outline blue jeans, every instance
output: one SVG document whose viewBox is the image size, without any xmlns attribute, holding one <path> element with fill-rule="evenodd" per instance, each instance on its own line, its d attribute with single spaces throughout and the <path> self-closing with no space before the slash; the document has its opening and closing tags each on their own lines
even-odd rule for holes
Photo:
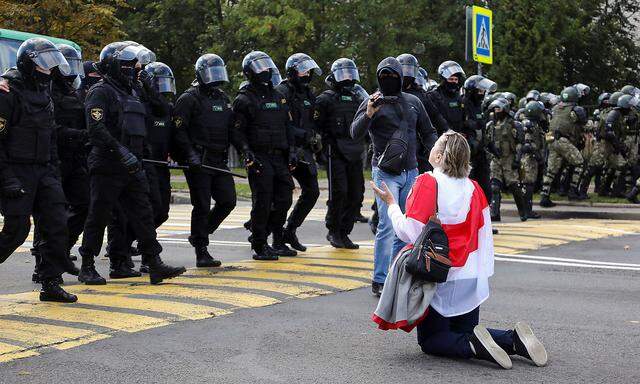
<svg viewBox="0 0 640 384">
<path fill-rule="evenodd" d="M 424 352 L 428 354 L 442 356 L 464 358 L 470 358 L 474 355 L 470 346 L 469 337 L 472 333 L 474 328 L 479 322 L 479 306 L 467 314 L 451 317 L 444 317 L 430 306 L 427 316 L 417 327 L 418 338 L 418 342 Z M 515 354 L 513 343 L 514 331 L 510 330 L 506 330 L 487 329 L 494 340 L 507 354 L 511 355 Z"/>
<path fill-rule="evenodd" d="M 373 282 L 382 283 L 385 281 L 391 260 L 406 244 L 396 237 L 391 222 L 387 214 L 388 205 L 376 196 L 376 200 L 379 219 L 374 246 L 374 267 Z M 372 173 L 372 179 L 379 188 L 384 180 L 397 202 L 404 213 L 406 200 L 418 174 L 418 169 L 413 169 L 408 171 L 404 171 L 399 175 L 390 174 L 373 166 Z"/>
</svg>

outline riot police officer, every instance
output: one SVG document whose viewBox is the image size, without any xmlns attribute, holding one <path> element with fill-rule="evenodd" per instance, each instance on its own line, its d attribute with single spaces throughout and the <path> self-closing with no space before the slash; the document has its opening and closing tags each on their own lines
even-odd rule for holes
<svg viewBox="0 0 640 384">
<path fill-rule="evenodd" d="M 630 111 L 624 120 L 625 130 L 625 145 L 626 149 L 625 190 L 630 190 L 636 179 L 637 179 L 638 171 L 640 128 L 640 114 L 636 108 L 638 98 L 640 94 L 640 90 L 631 85 L 626 85 L 620 91 L 625 95 L 631 96 L 631 98 L 624 98 L 624 104 L 629 99 Z"/>
<path fill-rule="evenodd" d="M 547 168 L 543 180 L 540 205 L 544 207 L 551 207 L 555 206 L 550 197 L 551 184 L 561 170 L 563 163 L 574 168 L 572 174 L 568 196 L 572 200 L 578 200 L 583 199 L 578 190 L 578 185 L 582 177 L 584 159 L 580 151 L 584 141 L 583 128 L 587 121 L 586 111 L 576 104 L 579 98 L 577 87 L 570 86 L 564 89 L 561 95 L 562 101 L 554 107 L 552 119 L 550 125 L 550 130 L 553 135 L 553 140 L 549 146 L 549 152 L 547 162 Z"/>
<path fill-rule="evenodd" d="M 327 203 L 326 225 L 329 232 L 327 238 L 331 245 L 337 248 L 358 249 L 358 245 L 353 243 L 349 237 L 354 225 L 355 216 L 361 207 L 364 196 L 364 184 L 362 155 L 364 150 L 364 139 L 353 139 L 350 134 L 350 125 L 360 104 L 366 99 L 366 95 L 358 92 L 355 87 L 356 83 L 359 79 L 359 73 L 355 64 L 351 59 L 341 58 L 333 62 L 331 69 L 331 74 L 327 77 L 326 81 L 330 88 L 318 96 L 314 119 L 323 137 L 324 148 L 328 158 L 329 196 Z"/>
<path fill-rule="evenodd" d="M 233 103 L 233 110 L 236 115 L 235 128 L 239 136 L 242 150 L 248 170 L 249 181 L 252 193 L 251 232 L 250 242 L 254 253 L 253 258 L 257 260 L 277 260 L 279 255 L 291 255 L 286 249 L 270 247 L 267 243 L 269 229 L 283 228 L 288 210 L 292 203 L 292 193 L 294 186 L 290 171 L 295 169 L 297 162 L 297 155 L 295 149 L 295 137 L 293 123 L 290 117 L 288 103 L 284 95 L 274 89 L 271 80 L 276 66 L 266 53 L 259 51 L 252 51 L 244 57 L 242 64 L 244 74 L 249 82 L 239 93 Z"/>
<path fill-rule="evenodd" d="M 475 134 L 475 132 L 469 132 L 465 130 L 464 122 L 465 118 L 464 105 L 460 91 L 463 82 L 465 78 L 465 74 L 461 66 L 454 61 L 444 61 L 438 68 L 438 73 L 441 77 L 441 81 L 437 88 L 427 93 L 430 99 L 447 122 L 449 128 L 455 131 L 466 135 Z M 438 131 L 440 136 L 443 132 Z"/>
<path fill-rule="evenodd" d="M 490 208 L 492 221 L 500 221 L 501 190 L 506 187 L 513 195 L 520 218 L 523 222 L 527 220 L 526 204 L 518 173 L 520 166 L 517 156 L 517 151 L 524 140 L 522 127 L 521 123 L 514 120 L 510 113 L 510 106 L 509 101 L 502 97 L 498 97 L 489 106 L 489 110 L 493 112 L 493 119 L 487 123 L 487 131 L 490 142 L 488 148 L 491 154 L 491 162 L 490 166 L 491 176 L 491 199 Z"/>
<path fill-rule="evenodd" d="M 172 267 L 163 263 L 160 257 L 162 248 L 158 242 L 153 219 L 153 212 L 149 199 L 149 185 L 141 163 L 146 143 L 145 108 L 138 95 L 136 83 L 140 66 L 145 52 L 141 47 L 125 43 L 107 45 L 101 52 L 98 67 L 104 79 L 89 90 L 85 103 L 86 118 L 92 147 L 88 160 L 90 175 L 90 204 L 81 248 L 82 264 L 79 280 L 87 284 L 105 284 L 106 282 L 95 269 L 94 258 L 100 251 L 105 227 L 110 222 L 112 211 L 118 203 L 122 207 L 138 241 L 138 247 L 144 259 L 148 264 L 151 284 L 156 284 L 166 279 L 178 276 L 186 271 L 184 267 Z"/>
<path fill-rule="evenodd" d="M 491 196 L 490 179 L 490 166 L 489 161 L 486 155 L 486 147 L 488 144 L 485 131 L 487 120 L 482 110 L 482 103 L 486 94 L 497 90 L 497 84 L 489 79 L 479 75 L 474 75 L 465 80 L 464 87 L 464 95 L 463 100 L 465 116 L 464 127 L 468 135 L 467 139 L 471 150 L 471 170 L 470 177 L 478 182 L 489 201 Z"/>
<path fill-rule="evenodd" d="M 201 56 L 196 62 L 195 67 L 196 79 L 192 84 L 177 100 L 174 112 L 174 123 L 177 130 L 185 133 L 192 149 L 201 160 L 201 164 L 227 170 L 229 144 L 233 143 L 236 148 L 240 149 L 241 145 L 236 139 L 234 124 L 234 114 L 231 108 L 231 101 L 220 87 L 229 81 L 224 61 L 219 55 L 207 53 Z M 217 267 L 221 265 L 220 261 L 213 258 L 208 251 L 209 238 L 236 206 L 235 182 L 230 174 L 198 167 L 185 172 L 193 206 L 191 221 L 191 234 L 188 240 L 195 249 L 197 267 Z M 211 209 L 211 198 L 216 202 Z"/>
<path fill-rule="evenodd" d="M 4 262 L 27 238 L 30 228 L 30 216 L 33 216 L 36 228 L 42 240 L 39 249 L 41 258 L 38 271 L 42 286 L 40 301 L 75 302 L 77 297 L 64 291 L 59 284 L 63 271 L 78 273 L 68 257 L 68 235 L 64 194 L 59 175 L 55 116 L 50 92 L 52 73 L 59 71 L 62 76 L 70 74 L 70 66 L 60 51 L 54 44 L 43 38 L 34 38 L 23 41 L 17 52 L 17 68 L 7 71 L 3 76 L 8 82 L 10 93 L 0 92 L 0 206 L 4 219 L 4 225 L 0 234 L 0 263 Z"/>
<path fill-rule="evenodd" d="M 314 148 L 316 151 L 321 140 L 314 127 L 313 118 L 315 103 L 315 96 L 309 86 L 314 75 L 321 75 L 322 71 L 311 57 L 303 53 L 295 53 L 288 58 L 285 67 L 286 79 L 276 86 L 275 90 L 286 97 L 295 129 L 295 144 L 298 155 L 298 165 L 292 172 L 292 176 L 299 182 L 301 193 L 288 219 L 284 231 L 280 228 L 273 228 L 274 248 L 282 249 L 287 253 L 291 253 L 285 243 L 289 243 L 293 249 L 303 252 L 307 249 L 301 244 L 296 234 L 296 230 L 300 227 L 315 204 L 320 194 L 318 183 L 318 175 L 317 166 L 314 159 Z"/>
<path fill-rule="evenodd" d="M 400 54 L 396 59 L 402 64 L 403 76 L 403 91 L 418 97 L 424 106 L 434 127 L 438 133 L 446 132 L 449 128 L 449 124 L 423 88 L 419 84 L 416 79 L 422 78 L 425 82 L 424 75 L 420 75 L 420 67 L 417 58 L 410 54 Z M 416 152 L 419 173 L 423 173 L 431 170 L 432 168 L 428 161 L 429 154 L 424 147 L 421 140 L 419 140 Z"/>
<path fill-rule="evenodd" d="M 527 219 L 537 219 L 541 217 L 538 213 L 534 212 L 532 202 L 535 185 L 538 179 L 539 172 L 544 162 L 545 126 L 541 122 L 545 121 L 544 106 L 540 101 L 531 100 L 526 104 L 523 114 L 524 119 L 522 123 L 524 134 L 524 142 L 518 152 L 518 160 L 521 164 L 520 171 L 521 177 L 521 181 L 524 191 L 524 199 L 526 203 Z"/>
</svg>

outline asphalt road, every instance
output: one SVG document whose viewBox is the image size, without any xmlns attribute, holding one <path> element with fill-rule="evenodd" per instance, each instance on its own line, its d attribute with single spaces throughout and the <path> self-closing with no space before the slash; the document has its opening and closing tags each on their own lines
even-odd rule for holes
<svg viewBox="0 0 640 384">
<path fill-rule="evenodd" d="M 165 325 L 142 330 L 112 332 L 107 338 L 58 349 L 54 345 L 28 349 L 38 355 L 19 359 L 8 358 L 0 366 L 0 383 L 144 383 L 167 382 L 196 383 L 339 383 L 402 382 L 456 383 L 640 383 L 640 236 L 640 222 L 615 222 L 556 221 L 524 227 L 517 223 L 505 224 L 502 238 L 496 237 L 497 253 L 496 272 L 491 281 L 493 294 L 481 309 L 481 323 L 494 328 L 511 328 L 516 321 L 528 321 L 549 350 L 550 364 L 540 369 L 522 359 L 514 358 L 514 369 L 505 371 L 483 362 L 455 360 L 426 356 L 419 349 L 413 333 L 377 330 L 370 317 L 376 303 L 359 268 L 349 266 L 341 267 L 355 274 L 345 277 L 365 287 L 347 291 L 333 289 L 324 293 L 273 294 L 279 303 L 234 308 L 224 315 L 193 320 L 172 321 Z M 27 281 L 33 264 L 29 255 L 21 252 L 0 267 L 0 343 L 21 345 L 17 333 L 3 337 L 3 324 L 25 321 L 31 324 L 70 325 L 66 322 L 22 319 L 20 313 L 3 313 L 3 299 L 36 288 Z M 250 258 L 249 248 L 243 244 L 248 233 L 237 227 L 241 217 L 214 236 L 213 251 L 228 264 Z M 182 229 L 177 225 L 163 233 L 166 261 L 194 267 L 195 261 Z M 307 242 L 323 244 L 325 232 L 319 213 L 305 223 L 299 236 Z M 366 259 L 371 250 L 364 246 L 358 254 L 338 254 L 333 262 Z M 358 224 L 353 237 L 366 245 L 373 239 L 365 224 Z M 546 245 L 528 241 L 528 233 L 535 233 Z M 313 248 L 308 261 L 325 252 L 325 248 Z M 312 265 L 297 276 L 313 275 L 316 267 Z M 264 289 L 257 285 L 245 289 L 260 294 Z M 99 271 L 106 272 L 106 260 L 99 260 Z M 230 287 L 232 294 L 245 288 Z M 321 281 L 310 287 L 326 287 Z M 513 238 L 520 232 L 525 238 Z M 169 290 L 173 283 L 161 286 Z"/>
</svg>

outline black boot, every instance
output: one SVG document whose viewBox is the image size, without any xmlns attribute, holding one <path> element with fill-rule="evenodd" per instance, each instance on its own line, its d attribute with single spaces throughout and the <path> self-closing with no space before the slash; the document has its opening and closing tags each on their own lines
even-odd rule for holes
<svg viewBox="0 0 640 384">
<path fill-rule="evenodd" d="M 526 204 L 527 212 L 527 218 L 532 219 L 540 219 L 541 215 L 536 212 L 533 211 L 533 202 L 532 202 L 534 190 L 534 185 L 532 184 L 526 184 L 525 187 L 525 196 L 524 194 Z"/>
<path fill-rule="evenodd" d="M 346 248 L 346 246 L 342 237 L 340 233 L 334 231 L 330 231 L 327 235 L 326 237 L 330 244 L 335 248 Z"/>
<path fill-rule="evenodd" d="M 283 234 L 284 242 L 290 244 L 292 248 L 296 250 L 301 252 L 305 252 L 307 249 L 307 247 L 301 244 L 298 239 L 296 233 L 296 229 L 294 228 L 288 227 L 284 230 Z"/>
<path fill-rule="evenodd" d="M 268 244 L 264 243 L 265 244 L 256 244 L 251 246 L 254 252 L 253 259 L 260 261 L 275 261 L 279 259 L 278 255 L 275 252 Z"/>
<path fill-rule="evenodd" d="M 499 365 L 505 369 L 512 369 L 512 363 L 508 354 L 495 342 L 486 328 L 480 325 L 476 325 L 474 328 L 472 333 L 469 337 L 470 344 L 475 358 L 492 362 Z"/>
<path fill-rule="evenodd" d="M 198 268 L 219 267 L 221 266 L 221 261 L 213 258 L 208 251 L 207 246 L 200 246 L 195 248 L 196 258 L 196 265 Z"/>
<path fill-rule="evenodd" d="M 492 191 L 492 195 L 490 205 L 490 212 L 491 220 L 494 222 L 500 222 L 501 220 L 500 208 L 501 206 L 501 192 L 497 191 L 493 190 L 495 191 Z"/>
<path fill-rule="evenodd" d="M 548 194 L 543 194 L 545 193 L 541 194 L 541 199 L 539 205 L 542 207 L 550 208 L 551 207 L 556 207 L 554 206 L 558 205 L 551 201 L 551 200 Z"/>
<path fill-rule="evenodd" d="M 277 229 L 273 231 L 273 240 L 272 247 L 275 252 L 278 256 L 287 257 L 292 257 L 297 256 L 297 252 L 291 249 L 286 245 L 284 241 L 283 230 L 281 229 Z"/>
<path fill-rule="evenodd" d="M 634 204 L 639 204 L 640 202 L 637 197 L 640 192 L 638 186 L 634 186 L 631 190 L 626 196 L 626 199 L 630 202 Z"/>
<path fill-rule="evenodd" d="M 159 284 L 164 280 L 174 278 L 186 272 L 186 268 L 182 266 L 180 267 L 175 267 L 164 264 L 159 255 L 148 257 L 149 275 L 151 284 Z"/>
<path fill-rule="evenodd" d="M 596 175 L 598 170 L 594 167 L 589 167 L 585 172 L 580 182 L 579 191 L 580 195 L 583 196 L 588 197 L 588 190 L 592 179 L 594 175 Z"/>
<path fill-rule="evenodd" d="M 615 177 L 615 172 L 608 171 L 606 174 L 602 179 L 601 185 L 599 190 L 598 191 L 598 195 L 602 197 L 605 197 L 610 195 L 611 191 L 611 185 Z"/>
<path fill-rule="evenodd" d="M 352 242 L 353 241 L 349 238 L 347 233 L 343 233 L 342 235 L 342 239 L 344 246 L 344 248 L 349 249 L 359 249 L 359 245 Z"/>
<path fill-rule="evenodd" d="M 67 293 L 63 288 L 61 288 L 58 282 L 58 278 L 54 279 L 48 280 L 42 282 L 42 287 L 40 293 L 40 301 L 51 302 L 73 303 L 77 301 L 77 296 L 72 294 Z"/>
<path fill-rule="evenodd" d="M 540 367 L 546 365 L 548 360 L 548 355 L 544 346 L 537 338 L 529 325 L 521 322 L 515 324 L 514 335 L 514 349 L 517 354 L 531 360 L 536 365 Z"/>
<path fill-rule="evenodd" d="M 522 188 L 520 184 L 516 184 L 511 187 L 511 189 L 518 212 L 521 221 L 527 221 L 527 203 L 525 200 L 524 194 Z"/>
<path fill-rule="evenodd" d="M 106 281 L 103 277 L 99 275 L 95 268 L 94 256 L 82 256 L 82 264 L 78 278 L 79 281 L 88 285 L 105 285 Z"/>
<path fill-rule="evenodd" d="M 583 200 L 577 188 L 573 187 L 572 186 L 569 190 L 568 195 L 567 193 L 568 200 L 573 201 L 579 201 Z"/>
<path fill-rule="evenodd" d="M 77 276 L 79 275 L 80 271 L 75 265 L 73 262 L 70 257 L 66 257 L 65 260 L 64 267 L 64 271 L 72 275 Z"/>
<path fill-rule="evenodd" d="M 251 220 L 247 220 L 249 221 L 246 221 L 243 225 L 244 228 L 249 231 L 251 230 Z"/>
<path fill-rule="evenodd" d="M 146 256 L 142 255 L 141 256 L 141 264 L 139 268 L 139 272 L 148 274 L 149 272 L 148 259 Z"/>
<path fill-rule="evenodd" d="M 360 223 L 367 223 L 369 219 L 366 217 L 361 214 L 363 213 L 359 213 L 354 217 L 354 221 Z"/>
<path fill-rule="evenodd" d="M 109 277 L 113 279 L 119 279 L 136 277 L 140 277 L 141 273 L 129 267 L 125 260 L 112 260 L 110 264 L 110 268 Z"/>
</svg>

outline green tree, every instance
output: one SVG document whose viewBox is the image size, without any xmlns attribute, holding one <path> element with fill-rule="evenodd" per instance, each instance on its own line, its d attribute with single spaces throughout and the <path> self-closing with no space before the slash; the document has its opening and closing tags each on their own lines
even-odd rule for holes
<svg viewBox="0 0 640 384">
<path fill-rule="evenodd" d="M 82 47 L 84 57 L 88 59 L 96 59 L 103 46 L 110 42 L 124 38 L 120 20 L 115 15 L 117 7 L 127 7 L 125 0 L 82 1 L 78 0 L 53 1 L 49 0 L 27 0 L 25 1 L 0 1 L 1 14 L 0 25 L 4 28 L 65 38 L 74 41 Z"/>
</svg>

